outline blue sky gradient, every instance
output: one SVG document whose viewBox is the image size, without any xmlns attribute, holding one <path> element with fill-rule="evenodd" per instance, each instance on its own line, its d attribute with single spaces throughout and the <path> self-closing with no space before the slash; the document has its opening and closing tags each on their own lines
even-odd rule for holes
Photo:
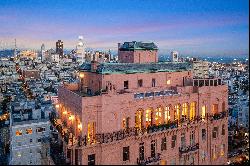
<svg viewBox="0 0 250 166">
<path fill-rule="evenodd" d="M 145 0 L 0 0 L 0 41 L 10 43 L 16 38 L 19 47 L 26 48 L 39 48 L 43 42 L 48 50 L 50 48 L 55 48 L 55 42 L 59 39 L 63 40 L 65 47 L 70 49 L 75 47 L 78 35 L 83 35 L 87 47 L 104 50 L 108 49 L 117 50 L 117 43 L 127 41 L 154 41 L 158 46 L 161 53 L 169 54 L 171 50 L 176 50 L 185 55 L 207 55 L 211 56 L 224 55 L 236 55 L 238 56 L 249 55 L 249 0 Z"/>
</svg>

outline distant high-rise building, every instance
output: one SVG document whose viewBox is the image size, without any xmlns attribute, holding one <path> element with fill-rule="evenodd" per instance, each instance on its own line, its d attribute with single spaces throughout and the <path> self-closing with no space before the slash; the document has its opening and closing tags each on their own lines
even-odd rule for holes
<svg viewBox="0 0 250 166">
<path fill-rule="evenodd" d="M 180 54 L 176 51 L 172 51 L 171 54 L 171 62 L 178 62 L 178 54 Z"/>
<path fill-rule="evenodd" d="M 63 42 L 60 40 L 59 39 L 56 43 L 56 53 L 59 54 L 59 55 L 62 59 L 63 53 Z"/>
<path fill-rule="evenodd" d="M 77 62 L 81 63 L 85 62 L 85 47 L 83 41 L 83 36 L 79 36 L 78 39 L 78 43 L 76 47 L 76 58 Z"/>
<path fill-rule="evenodd" d="M 41 46 L 41 60 L 44 61 L 45 57 L 45 45 L 43 43 Z"/>
</svg>

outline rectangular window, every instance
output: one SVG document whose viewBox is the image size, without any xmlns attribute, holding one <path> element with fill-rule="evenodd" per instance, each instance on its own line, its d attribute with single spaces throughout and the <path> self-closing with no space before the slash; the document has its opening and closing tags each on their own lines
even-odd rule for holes
<svg viewBox="0 0 250 166">
<path fill-rule="evenodd" d="M 26 134 L 32 134 L 32 128 L 28 128 L 30 129 L 26 129 Z"/>
<path fill-rule="evenodd" d="M 206 140 L 206 129 L 202 129 L 202 139 L 203 141 Z"/>
<path fill-rule="evenodd" d="M 202 106 L 202 119 L 205 119 L 206 115 L 206 106 L 204 106 L 206 105 Z"/>
<path fill-rule="evenodd" d="M 88 155 L 88 165 L 95 165 L 95 154 L 90 154 L 92 155 Z"/>
<path fill-rule="evenodd" d="M 152 87 L 155 87 L 156 86 L 156 82 L 154 78 L 152 80 Z"/>
<path fill-rule="evenodd" d="M 186 146 L 186 142 L 185 133 L 182 133 L 181 136 L 181 148 L 184 148 Z"/>
<path fill-rule="evenodd" d="M 96 123 L 94 122 L 89 122 L 87 126 L 88 127 L 87 134 L 88 143 L 91 144 L 95 143 L 95 139 L 96 129 Z"/>
<path fill-rule="evenodd" d="M 41 142 L 41 138 L 39 138 L 38 137 L 37 142 Z"/>
<path fill-rule="evenodd" d="M 217 114 L 218 112 L 218 104 L 213 104 L 212 107 L 212 112 L 213 114 Z"/>
<path fill-rule="evenodd" d="M 32 141 L 34 140 L 30 139 L 30 143 L 32 143 Z"/>
<path fill-rule="evenodd" d="M 173 134 L 171 144 L 171 148 L 174 148 L 176 144 L 176 141 L 177 137 L 178 136 L 174 135 Z"/>
<path fill-rule="evenodd" d="M 129 87 L 129 82 L 128 81 L 124 81 L 124 89 L 128 89 Z"/>
<path fill-rule="evenodd" d="M 140 143 L 139 146 L 139 160 L 144 160 L 144 143 Z"/>
<path fill-rule="evenodd" d="M 167 85 L 170 85 L 171 84 L 171 80 L 167 80 Z"/>
<path fill-rule="evenodd" d="M 165 109 L 165 123 L 169 123 L 170 119 L 170 107 L 168 105 Z"/>
<path fill-rule="evenodd" d="M 222 135 L 225 135 L 225 124 L 223 124 L 222 127 Z"/>
<path fill-rule="evenodd" d="M 22 130 L 16 130 L 16 136 L 21 136 L 22 134 Z"/>
<path fill-rule="evenodd" d="M 167 150 L 167 141 L 165 136 L 163 139 L 162 137 L 161 144 L 161 151 L 166 150 Z"/>
<path fill-rule="evenodd" d="M 218 132 L 218 127 L 214 127 L 213 130 L 213 134 L 212 132 L 213 138 L 217 138 L 218 134 L 217 136 Z"/>
<path fill-rule="evenodd" d="M 138 81 L 138 87 L 142 87 L 143 85 L 143 80 L 141 79 L 139 80 Z"/>
<path fill-rule="evenodd" d="M 37 127 L 36 130 L 36 132 L 44 132 L 45 130 L 45 128 L 43 127 Z"/>
<path fill-rule="evenodd" d="M 155 157 L 156 153 L 156 142 L 157 141 L 153 140 L 151 142 L 151 157 Z"/>
<path fill-rule="evenodd" d="M 193 131 L 191 131 L 190 138 L 190 144 L 192 147 L 195 143 L 195 132 Z"/>
<path fill-rule="evenodd" d="M 129 160 L 129 146 L 127 147 L 123 147 L 123 161 L 125 161 Z"/>
</svg>

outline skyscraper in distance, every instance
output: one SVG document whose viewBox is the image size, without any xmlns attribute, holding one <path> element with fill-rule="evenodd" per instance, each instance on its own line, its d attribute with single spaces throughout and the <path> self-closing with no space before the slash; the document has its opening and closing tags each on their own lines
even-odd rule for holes
<svg viewBox="0 0 250 166">
<path fill-rule="evenodd" d="M 59 40 L 56 42 L 56 53 L 59 54 L 60 58 L 62 58 L 63 54 L 63 41 Z"/>
</svg>

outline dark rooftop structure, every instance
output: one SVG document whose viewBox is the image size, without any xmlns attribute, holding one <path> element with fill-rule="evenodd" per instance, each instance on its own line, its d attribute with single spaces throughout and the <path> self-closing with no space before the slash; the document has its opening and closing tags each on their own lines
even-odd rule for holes
<svg viewBox="0 0 250 166">
<path fill-rule="evenodd" d="M 141 50 L 158 50 L 158 48 L 153 42 L 149 43 L 141 42 L 131 41 L 133 42 L 124 42 L 119 48 L 120 51 L 126 51 Z"/>
<path fill-rule="evenodd" d="M 162 72 L 168 72 L 185 71 L 190 70 L 192 69 L 192 65 L 189 63 L 177 62 L 171 63 L 173 62 L 163 62 L 161 63 L 140 63 L 142 64 L 136 63 L 138 64 L 132 63 L 100 63 L 97 67 L 96 73 L 101 74 L 116 74 L 114 73 L 121 74 L 125 74 L 142 73 L 149 72 L 147 73 Z M 91 63 L 84 63 L 80 66 L 80 70 L 83 71 L 91 72 Z"/>
</svg>

